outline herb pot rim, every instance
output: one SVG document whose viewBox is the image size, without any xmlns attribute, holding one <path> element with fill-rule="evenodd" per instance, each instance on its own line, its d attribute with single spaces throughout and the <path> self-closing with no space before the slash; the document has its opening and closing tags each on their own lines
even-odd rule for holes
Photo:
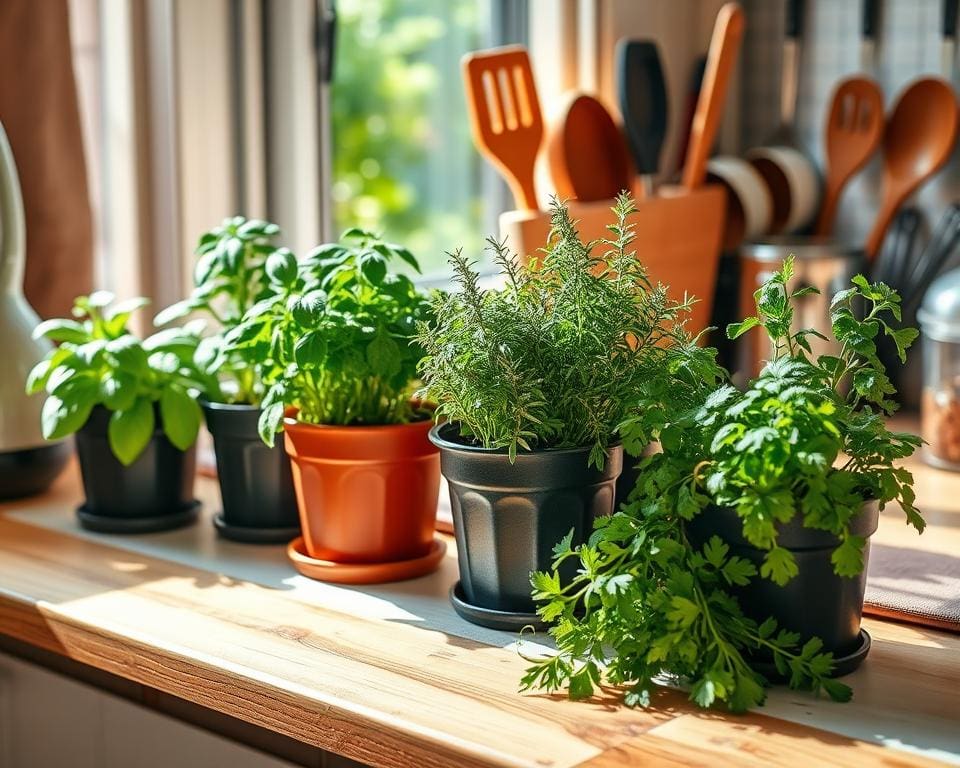
<svg viewBox="0 0 960 768">
<path fill-rule="evenodd" d="M 201 396 L 198 401 L 202 408 L 211 410 L 229 412 L 239 412 L 262 411 L 262 406 L 243 403 L 226 403 L 217 401 L 213 401 Z"/>
<path fill-rule="evenodd" d="M 388 424 L 364 424 L 352 425 L 316 424 L 302 421 L 295 417 L 300 410 L 293 405 L 285 409 L 283 423 L 285 432 L 289 426 L 299 429 L 316 429 L 330 432 L 335 431 L 363 432 L 368 435 L 379 433 L 391 433 L 410 428 L 422 428 L 425 422 L 432 422 L 432 416 L 427 416 L 423 418 L 402 423 Z M 428 404 L 419 404 L 421 408 L 427 408 Z"/>
<path fill-rule="evenodd" d="M 504 448 L 493 449 L 470 445 L 449 439 L 441 434 L 445 429 L 453 429 L 457 427 L 457 422 L 442 422 L 434 425 L 431 429 L 428 436 L 431 442 L 441 450 L 460 451 L 475 455 L 496 456 L 501 455 L 508 456 L 508 449 Z M 594 447 L 589 444 L 575 447 L 561 448 L 541 448 L 530 451 L 524 450 L 517 450 L 516 458 L 548 455 L 565 455 L 583 453 L 589 453 Z M 616 439 L 606 444 L 606 450 L 617 448 L 622 445 L 622 440 Z"/>
</svg>

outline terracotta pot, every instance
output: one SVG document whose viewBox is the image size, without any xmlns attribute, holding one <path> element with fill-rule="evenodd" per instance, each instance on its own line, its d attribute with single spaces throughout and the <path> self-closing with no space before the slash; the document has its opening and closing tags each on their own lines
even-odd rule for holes
<svg viewBox="0 0 960 768">
<path fill-rule="evenodd" d="M 292 410 L 284 420 L 285 446 L 292 462 L 293 478 L 307 555 L 315 559 L 343 563 L 371 563 L 407 560 L 428 555 L 433 545 L 440 478 L 440 453 L 427 438 L 433 422 L 429 419 L 402 425 L 360 426 L 310 425 L 297 421 Z"/>
</svg>

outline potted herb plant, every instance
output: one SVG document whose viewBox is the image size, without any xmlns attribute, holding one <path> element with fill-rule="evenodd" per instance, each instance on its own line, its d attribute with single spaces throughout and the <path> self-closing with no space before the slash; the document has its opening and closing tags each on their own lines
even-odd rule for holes
<svg viewBox="0 0 960 768">
<path fill-rule="evenodd" d="M 425 396 L 437 404 L 437 416 L 448 420 L 433 429 L 431 439 L 440 447 L 442 472 L 449 483 L 461 578 L 450 592 L 455 609 L 467 620 L 499 629 L 517 628 L 539 621 L 529 587 L 530 573 L 547 567 L 559 541 L 575 547 L 588 537 L 595 518 L 613 512 L 615 484 L 623 463 L 623 448 L 617 434 L 621 424 L 632 424 L 631 453 L 638 454 L 676 398 L 718 375 L 713 355 L 697 346 L 681 326 L 689 304 L 670 300 L 663 286 L 652 286 L 631 245 L 633 234 L 626 221 L 634 209 L 628 197 L 617 200 L 613 239 L 583 244 L 564 205 L 554 201 L 551 233 L 542 260 L 522 267 L 502 242 L 489 241 L 494 260 L 506 276 L 503 290 L 480 290 L 477 272 L 460 252 L 451 257 L 460 291 L 437 299 L 435 322 L 422 324 L 419 337 L 427 353 L 421 364 Z M 564 566 L 563 577 L 574 575 Z"/>
<path fill-rule="evenodd" d="M 159 326 L 193 313 L 213 319 L 217 331 L 201 340 L 196 352 L 196 365 L 208 374 L 208 389 L 202 393 L 201 404 L 214 444 L 223 510 L 212 518 L 217 530 L 224 538 L 251 543 L 287 543 L 299 535 L 300 529 L 289 459 L 282 446 L 267 447 L 260 439 L 258 425 L 265 388 L 263 373 L 264 360 L 257 357 L 251 348 L 226 352 L 225 343 L 251 308 L 267 306 L 280 285 L 276 280 L 277 273 L 293 259 L 288 250 L 279 248 L 273 243 L 280 230 L 274 223 L 232 217 L 200 237 L 197 249 L 198 258 L 194 271 L 194 289 L 188 298 L 161 311 L 154 320 Z"/>
<path fill-rule="evenodd" d="M 276 293 L 248 310 L 243 321 L 225 337 L 225 354 L 245 354 L 264 368 L 266 388 L 259 425 L 264 442 L 272 446 L 276 431 L 283 429 L 286 452 L 290 455 L 303 533 L 287 550 L 300 572 L 322 580 L 362 583 L 412 578 L 437 568 L 446 546 L 433 535 L 439 486 L 439 456 L 427 438 L 433 413 L 412 399 L 422 350 L 413 340 L 417 323 L 427 318 L 431 304 L 407 276 L 389 270 L 390 262 L 398 258 L 416 269 L 416 259 L 405 249 L 360 229 L 349 229 L 339 242 L 320 246 L 299 263 L 289 254 L 274 254 L 266 264 Z"/>
<path fill-rule="evenodd" d="M 850 698 L 850 688 L 831 678 L 853 670 L 869 651 L 869 638 L 860 629 L 869 538 L 877 526 L 878 508 L 896 501 L 910 524 L 922 531 L 924 522 L 915 507 L 911 473 L 897 464 L 920 445 L 917 436 L 889 431 L 884 418 L 894 410 L 893 388 L 875 352 L 878 337 L 890 337 L 902 358 L 917 331 L 889 324 L 899 317 L 899 297 L 889 287 L 856 276 L 852 287 L 837 294 L 832 301 L 832 329 L 841 350 L 837 356 L 810 356 L 807 330 L 792 332 L 792 302 L 810 288 L 789 293 L 792 259 L 756 293 L 758 315 L 727 329 L 732 338 L 761 326 L 772 341 L 773 358 L 743 392 L 726 385 L 713 391 L 701 406 L 682 413 L 662 433 L 663 452 L 647 458 L 629 506 L 599 524 L 588 546 L 559 548 L 554 568 L 571 560 L 585 567 L 564 584 L 555 573 L 538 573 L 533 580 L 542 616 L 551 619 L 560 654 L 535 661 L 524 680 L 525 687 L 567 688 L 574 697 L 588 696 L 601 680 L 628 685 L 627 704 L 647 704 L 655 677 L 666 675 L 690 685 L 692 699 L 704 707 L 721 701 L 737 712 L 762 703 L 769 680 L 785 679 L 791 687 L 822 690 L 838 701 Z"/>
<path fill-rule="evenodd" d="M 75 433 L 86 500 L 77 512 L 81 525 L 92 530 L 122 533 L 141 533 L 181 527 L 194 521 L 198 505 L 192 494 L 195 460 L 194 444 L 202 416 L 191 390 L 203 386 L 192 360 L 199 338 L 194 327 L 162 331 L 142 341 L 126 330 L 130 314 L 147 303 L 143 298 L 114 304 L 112 294 L 100 291 L 76 300 L 73 319 L 44 320 L 34 334 L 60 343 L 29 373 L 27 392 L 48 392 L 42 411 L 42 429 L 45 439 L 56 440 Z"/>
</svg>

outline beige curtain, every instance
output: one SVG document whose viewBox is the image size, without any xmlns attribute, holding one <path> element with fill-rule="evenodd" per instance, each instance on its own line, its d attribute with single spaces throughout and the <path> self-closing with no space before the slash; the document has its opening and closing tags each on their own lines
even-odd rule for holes
<svg viewBox="0 0 960 768">
<path fill-rule="evenodd" d="M 27 256 L 25 286 L 27 299 L 43 317 L 68 315 L 74 296 L 91 291 L 93 268 L 93 231 L 76 88 L 72 64 L 67 0 L 0 0 L 0 119 L 6 129 L 18 170 L 24 200 L 27 240 Z"/>
</svg>

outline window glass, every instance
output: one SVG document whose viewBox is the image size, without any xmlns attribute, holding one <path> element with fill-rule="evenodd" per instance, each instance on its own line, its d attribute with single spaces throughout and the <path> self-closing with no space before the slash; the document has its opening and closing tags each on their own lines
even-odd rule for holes
<svg viewBox="0 0 960 768">
<path fill-rule="evenodd" d="M 404 243 L 417 255 L 426 276 L 442 273 L 447 267 L 445 251 L 459 247 L 479 256 L 483 239 L 503 202 L 471 140 L 459 62 L 464 53 L 489 45 L 494 34 L 490 0 L 339 0 L 334 75 L 331 92 L 333 175 L 332 201 L 335 230 L 357 225 L 382 232 L 390 239 Z"/>
</svg>

